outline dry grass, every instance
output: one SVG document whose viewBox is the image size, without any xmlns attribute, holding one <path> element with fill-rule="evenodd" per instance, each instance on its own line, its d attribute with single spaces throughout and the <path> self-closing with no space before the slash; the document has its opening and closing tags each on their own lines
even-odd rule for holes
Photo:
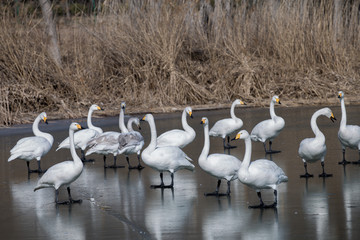
<svg viewBox="0 0 360 240">
<path fill-rule="evenodd" d="M 277 93 L 287 105 L 305 104 L 336 103 L 336 91 L 341 89 L 347 94 L 347 98 L 355 98 L 360 89 L 358 82 L 360 71 L 359 2 L 346 1 L 341 7 L 341 14 L 336 14 L 332 1 L 260 1 L 256 4 L 248 0 L 246 5 L 236 0 L 227 12 L 226 6 L 212 6 L 205 1 L 175 1 L 168 2 L 142 1 L 143 6 L 135 8 L 128 4 L 108 0 L 97 16 L 74 16 L 70 21 L 57 17 L 57 23 L 63 67 L 57 68 L 48 55 L 42 22 L 37 13 L 28 14 L 26 10 L 27 5 L 23 5 L 17 17 L 12 16 L 12 8 L 6 5 L 1 7 L 0 50 L 0 125 L 8 125 L 30 121 L 38 112 L 46 111 L 51 118 L 69 118 L 85 116 L 91 103 L 97 103 L 108 109 L 107 114 L 117 114 L 120 101 L 126 101 L 130 112 L 155 110 L 168 111 L 175 107 L 187 105 L 216 106 L 229 103 L 236 98 L 243 99 L 253 106 L 268 106 L 268 98 Z M 204 21 L 204 6 L 208 11 L 208 21 Z"/>
</svg>

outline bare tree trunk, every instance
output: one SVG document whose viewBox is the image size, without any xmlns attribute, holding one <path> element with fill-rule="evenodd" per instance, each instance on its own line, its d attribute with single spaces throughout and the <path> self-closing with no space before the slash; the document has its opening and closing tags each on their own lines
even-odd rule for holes
<svg viewBox="0 0 360 240">
<path fill-rule="evenodd" d="M 40 5 L 42 10 L 43 17 L 46 27 L 46 32 L 48 36 L 48 40 L 47 41 L 49 53 L 50 55 L 58 66 L 59 67 L 61 67 L 61 59 L 57 36 L 56 32 L 56 28 L 52 13 L 51 4 L 49 0 L 39 0 Z"/>
</svg>

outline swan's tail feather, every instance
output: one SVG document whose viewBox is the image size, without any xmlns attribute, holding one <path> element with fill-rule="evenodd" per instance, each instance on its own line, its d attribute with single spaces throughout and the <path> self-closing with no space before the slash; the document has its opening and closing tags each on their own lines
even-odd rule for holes
<svg viewBox="0 0 360 240">
<path fill-rule="evenodd" d="M 20 156 L 22 154 L 14 154 L 12 155 L 8 158 L 8 162 L 12 161 L 13 160 L 14 160 Z"/>
<path fill-rule="evenodd" d="M 285 175 L 280 175 L 279 178 L 279 183 L 284 182 L 288 182 L 288 177 Z"/>
</svg>

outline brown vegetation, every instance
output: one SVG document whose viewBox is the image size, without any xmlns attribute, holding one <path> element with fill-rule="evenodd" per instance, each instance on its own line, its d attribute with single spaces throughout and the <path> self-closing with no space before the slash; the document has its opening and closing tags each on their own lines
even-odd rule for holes
<svg viewBox="0 0 360 240">
<path fill-rule="evenodd" d="M 294 1 L 271 0 L 267 1 L 209 1 L 127 1 L 107 0 L 98 2 L 98 9 L 89 15 L 74 14 L 70 19 L 63 16 L 56 16 L 62 66 L 57 66 L 48 54 L 46 43 L 47 39 L 39 7 L 29 10 L 32 5 L 28 1 L 18 7 L 18 12 L 14 15 L 14 6 L 1 4 L 0 25 L 0 125 L 8 125 L 30 121 L 38 112 L 46 111 L 50 118 L 69 118 L 86 116 L 89 105 L 96 103 L 106 108 L 108 114 L 117 114 L 121 101 L 126 101 L 129 112 L 156 110 L 167 111 L 175 107 L 187 105 L 218 106 L 229 103 L 236 98 L 241 98 L 253 106 L 267 106 L 271 95 L 278 94 L 286 105 L 305 104 L 336 103 L 336 92 L 341 89 L 347 94 L 347 98 L 355 97 L 360 91 L 358 81 L 360 73 L 359 1 L 339 1 L 314 1 L 310 0 Z"/>
</svg>

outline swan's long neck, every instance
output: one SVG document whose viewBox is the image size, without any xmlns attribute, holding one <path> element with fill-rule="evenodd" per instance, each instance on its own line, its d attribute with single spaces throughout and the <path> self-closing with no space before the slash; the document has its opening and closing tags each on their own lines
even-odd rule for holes
<svg viewBox="0 0 360 240">
<path fill-rule="evenodd" d="M 127 133 L 130 131 L 126 128 L 125 124 L 124 115 L 124 110 L 125 109 L 121 108 L 119 118 L 119 127 L 122 133 Z"/>
<path fill-rule="evenodd" d="M 204 127 L 204 146 L 202 151 L 199 157 L 199 163 L 205 161 L 206 161 L 207 158 L 209 153 L 210 147 L 209 130 L 209 128 L 207 124 Z"/>
<path fill-rule="evenodd" d="M 340 103 L 341 101 L 341 106 L 342 116 L 341 120 L 340 125 L 341 128 L 345 127 L 347 122 L 347 118 L 345 105 L 344 98 L 341 98 Z"/>
<path fill-rule="evenodd" d="M 40 131 L 38 127 L 40 120 L 41 122 L 41 118 L 39 115 L 35 120 L 32 126 L 32 129 L 35 136 L 43 137 L 49 141 L 52 146 L 54 139 L 52 135 L 51 134 Z"/>
<path fill-rule="evenodd" d="M 151 140 L 149 146 L 148 145 L 147 150 L 153 151 L 153 149 L 154 151 L 157 145 L 157 133 L 155 124 L 154 119 L 149 119 L 149 121 L 148 121 L 150 126 L 151 134 Z"/>
<path fill-rule="evenodd" d="M 92 115 L 94 111 L 91 107 L 88 112 L 87 120 L 87 124 L 89 129 L 92 129 L 100 133 L 103 133 L 102 129 L 93 125 L 92 122 Z"/>
<path fill-rule="evenodd" d="M 311 126 L 312 130 L 314 133 L 316 138 L 319 138 L 324 139 L 325 142 L 325 137 L 318 127 L 316 122 L 317 118 L 321 115 L 320 113 L 316 113 L 312 116 L 311 121 Z"/>
<path fill-rule="evenodd" d="M 250 136 L 245 139 L 245 152 L 241 167 L 242 168 L 246 168 L 247 170 L 250 164 L 252 149 L 252 145 Z"/>
<path fill-rule="evenodd" d="M 270 115 L 273 120 L 276 116 L 274 108 L 275 103 L 273 102 L 275 101 L 271 101 L 270 104 Z"/>
<path fill-rule="evenodd" d="M 130 119 L 127 124 L 127 129 L 129 132 L 133 132 L 134 130 L 132 127 L 132 125 L 134 121 L 135 120 Z"/>
<path fill-rule="evenodd" d="M 187 132 L 194 132 L 193 128 L 190 127 L 187 122 L 187 113 L 185 109 L 182 114 L 182 125 L 183 129 Z"/>
<path fill-rule="evenodd" d="M 238 119 L 235 114 L 235 108 L 236 104 L 234 101 L 231 107 L 230 114 L 232 119 L 237 120 Z"/>
<path fill-rule="evenodd" d="M 81 159 L 78 156 L 75 149 L 74 138 L 74 130 L 70 129 L 69 130 L 70 145 L 70 149 L 71 155 L 73 159 L 75 164 L 79 164 L 79 163 L 83 164 L 82 163 Z"/>
</svg>

